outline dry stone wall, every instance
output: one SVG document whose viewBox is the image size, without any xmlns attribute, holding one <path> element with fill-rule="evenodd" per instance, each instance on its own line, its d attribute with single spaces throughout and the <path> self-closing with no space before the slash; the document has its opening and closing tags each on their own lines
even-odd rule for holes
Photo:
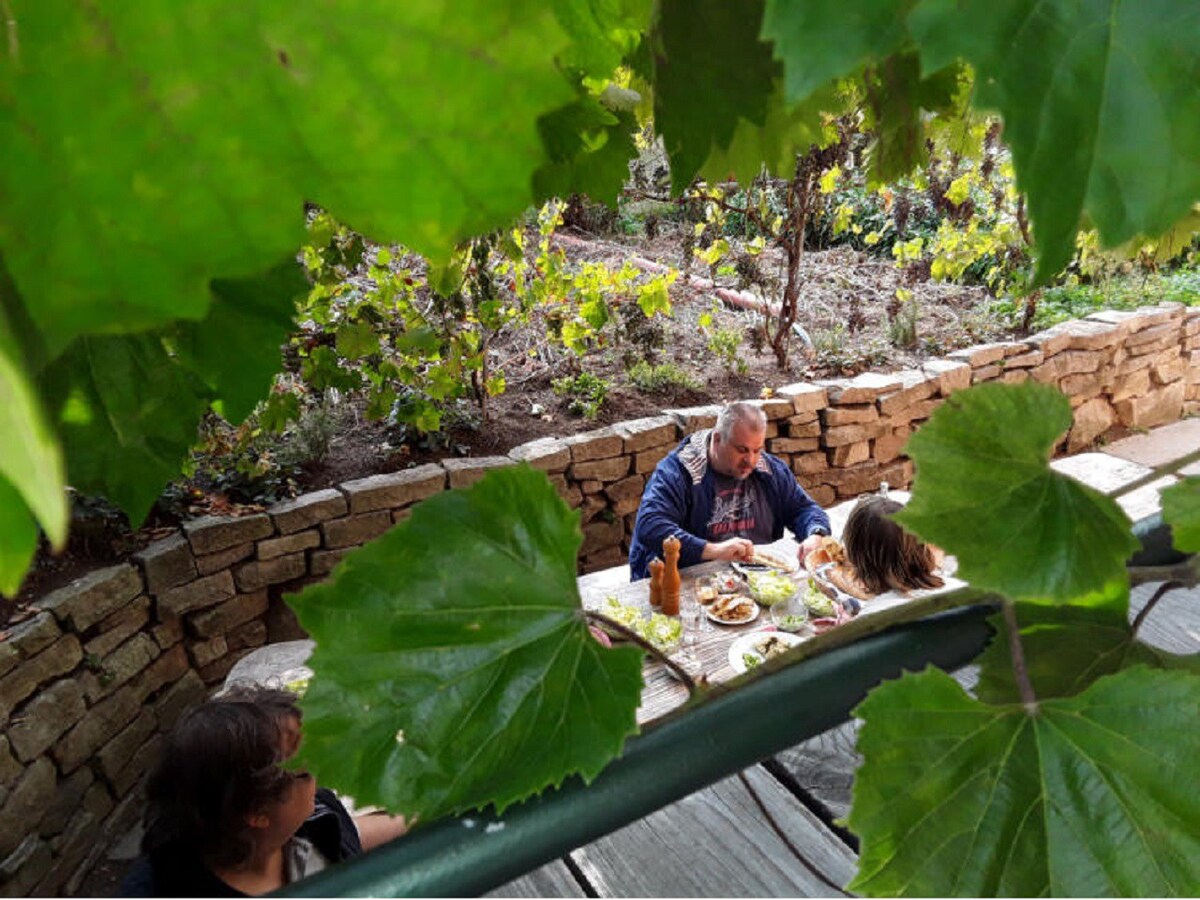
<svg viewBox="0 0 1200 900">
<path fill-rule="evenodd" d="M 251 516 L 197 519 L 120 565 L 94 572 L 40 599 L 30 617 L 9 629 L 0 646 L 0 892 L 10 895 L 71 893 L 112 840 L 119 839 L 141 814 L 136 786 L 178 714 L 219 685 L 238 658 L 267 642 L 301 636 L 281 596 L 327 575 L 344 555 L 406 518 L 414 505 L 443 490 L 471 485 L 491 469 L 523 462 L 545 471 L 565 500 L 582 515 L 581 572 L 624 563 L 643 486 L 656 465 L 686 434 L 714 423 L 718 406 L 674 410 L 564 439 L 545 438 L 522 445 L 503 457 L 456 459 L 361 479 L 302 496 Z M 1070 322 L 1024 340 L 972 347 L 908 371 L 787 385 L 758 400 L 768 418 L 768 450 L 784 459 L 813 497 L 824 505 L 877 488 L 883 480 L 898 488 L 910 485 L 914 466 L 901 452 L 907 438 L 952 392 L 983 381 L 1019 382 L 1032 379 L 1059 387 L 1071 399 L 1075 420 L 1060 449 L 1074 453 L 1116 427 L 1139 428 L 1163 424 L 1200 409 L 1200 310 L 1168 305 L 1128 313 L 1107 312 Z"/>
</svg>

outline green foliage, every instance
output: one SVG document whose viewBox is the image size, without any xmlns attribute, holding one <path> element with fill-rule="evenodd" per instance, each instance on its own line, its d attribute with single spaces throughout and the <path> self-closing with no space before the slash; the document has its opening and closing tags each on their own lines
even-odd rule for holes
<svg viewBox="0 0 1200 900">
<path fill-rule="evenodd" d="M 705 329 L 707 333 L 706 348 L 727 371 L 739 375 L 744 375 L 749 368 L 741 348 L 745 335 L 741 329 L 715 326 L 710 326 Z"/>
<path fill-rule="evenodd" d="M 992 4 L 983 0 L 954 5 L 927 1 L 918 6 L 910 22 L 926 70 L 938 70 L 956 58 L 965 59 L 977 72 L 978 104 L 1000 111 L 1039 241 L 1038 280 L 1047 281 L 1068 262 L 1081 219 L 1088 214 L 1110 246 L 1141 234 L 1160 234 L 1185 215 L 1200 192 L 1200 125 L 1200 97 L 1187 86 L 1196 72 L 1195 35 L 1200 28 L 1200 8 L 1163 2 L 1128 5 L 1113 1 L 1078 4 L 1068 0 L 1022 0 L 1014 4 Z"/>
<path fill-rule="evenodd" d="M 1200 784 L 1189 761 L 1200 749 L 1200 735 L 1190 718 L 1200 712 L 1200 679 L 1191 675 L 1134 668 L 1100 680 L 1075 697 L 1042 701 L 1036 713 L 1017 703 L 991 706 L 970 698 L 950 676 L 933 669 L 878 687 L 856 711 L 866 721 L 857 743 L 866 760 L 856 776 L 849 826 L 862 837 L 859 873 L 849 889 L 877 896 L 1163 896 L 1188 894 L 1200 880 L 1200 842 L 1191 828 L 1178 826 L 1200 819 Z"/>
<path fill-rule="evenodd" d="M 953 394 L 909 441 L 906 451 L 917 464 L 912 500 L 895 518 L 923 539 L 948 549 L 958 557 L 961 577 L 977 589 L 994 590 L 1012 598 L 1056 602 L 1111 589 L 1112 583 L 1125 581 L 1124 560 L 1137 548 L 1126 517 L 1114 501 L 1048 468 L 1050 451 L 1072 422 L 1069 401 L 1055 389 L 1030 382 L 1018 386 L 987 384 Z"/>
<path fill-rule="evenodd" d="M 676 365 L 668 362 L 657 364 L 652 364 L 644 360 L 640 360 L 627 370 L 627 375 L 637 389 L 645 393 L 663 393 L 678 388 L 689 390 L 699 390 L 702 386 L 698 380 Z"/>
<path fill-rule="evenodd" d="M 581 540 L 577 513 L 565 506 L 544 474 L 522 466 L 491 473 L 471 489 L 441 493 L 415 508 L 412 517 L 338 566 L 332 582 L 308 588 L 288 601 L 318 646 L 309 662 L 315 674 L 303 701 L 306 735 L 300 758 L 321 782 L 352 795 L 359 803 L 383 805 L 428 820 L 492 803 L 499 811 L 577 772 L 590 781 L 634 731 L 641 686 L 641 652 L 632 648 L 608 650 L 592 638 L 581 614 L 574 563 Z"/>
<path fill-rule="evenodd" d="M 570 412 L 591 419 L 597 415 L 611 386 L 610 382 L 600 377 L 587 372 L 583 372 L 575 376 L 565 376 L 554 380 L 553 387 L 556 394 L 569 398 L 568 408 Z"/>
</svg>

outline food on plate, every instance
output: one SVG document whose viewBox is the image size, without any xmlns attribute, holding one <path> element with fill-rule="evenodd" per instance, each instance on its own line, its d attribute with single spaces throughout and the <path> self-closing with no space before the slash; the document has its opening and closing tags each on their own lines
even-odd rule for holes
<svg viewBox="0 0 1200 900">
<path fill-rule="evenodd" d="M 765 566 L 785 572 L 794 572 L 798 568 L 797 561 L 772 551 L 756 547 L 748 562 L 754 565 Z"/>
<path fill-rule="evenodd" d="M 727 572 L 713 576 L 713 585 L 720 594 L 736 593 L 740 590 L 741 582 L 737 575 Z"/>
<path fill-rule="evenodd" d="M 778 636 L 770 634 L 755 642 L 752 646 L 753 650 L 765 660 L 781 654 L 785 652 L 790 648 L 791 644 Z"/>
<path fill-rule="evenodd" d="M 835 602 L 824 593 L 814 580 L 809 578 L 803 598 L 804 604 L 813 616 L 820 617 L 834 616 L 836 612 Z"/>
<path fill-rule="evenodd" d="M 756 616 L 756 608 L 754 602 L 748 598 L 738 595 L 722 595 L 709 607 L 708 612 L 710 616 L 724 623 L 737 623 L 749 621 Z"/>
<path fill-rule="evenodd" d="M 807 621 L 807 617 L 802 615 L 789 614 L 776 619 L 776 625 L 782 630 L 786 632 L 794 633 L 802 631 Z"/>
<path fill-rule="evenodd" d="M 718 595 L 717 587 L 710 579 L 702 579 L 697 583 L 695 591 L 696 599 L 703 605 L 707 605 L 714 601 Z"/>
<path fill-rule="evenodd" d="M 679 643 L 682 633 L 682 622 L 678 619 L 655 613 L 648 615 L 637 607 L 621 603 L 615 596 L 608 596 L 599 612 L 629 629 L 661 651 L 668 651 Z"/>
<path fill-rule="evenodd" d="M 756 654 L 750 653 L 744 653 L 742 656 L 742 661 L 747 671 L 759 665 L 763 662 L 762 658 Z"/>
<path fill-rule="evenodd" d="M 841 543 L 833 537 L 826 536 L 822 538 L 819 547 L 807 554 L 804 559 L 804 567 L 811 572 L 820 566 L 835 563 L 839 564 L 844 563 L 846 559 L 845 550 Z"/>
<path fill-rule="evenodd" d="M 747 578 L 752 597 L 763 606 L 770 606 L 787 600 L 795 594 L 797 586 L 790 578 L 781 573 L 770 571 L 756 573 L 748 573 Z"/>
</svg>

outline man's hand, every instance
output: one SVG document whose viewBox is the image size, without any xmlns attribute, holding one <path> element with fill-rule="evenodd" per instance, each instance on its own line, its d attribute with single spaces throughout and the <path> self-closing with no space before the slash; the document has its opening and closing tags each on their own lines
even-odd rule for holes
<svg viewBox="0 0 1200 900">
<path fill-rule="evenodd" d="M 808 554 L 820 548 L 823 537 L 822 535 L 814 534 L 807 537 L 799 546 L 798 553 L 798 557 L 801 568 L 805 568 L 804 563 Z"/>
<path fill-rule="evenodd" d="M 753 553 L 753 544 L 750 540 L 742 538 L 733 538 L 719 543 L 707 542 L 702 552 L 702 559 L 706 561 L 712 560 L 729 561 L 742 561 L 749 560 Z"/>
</svg>

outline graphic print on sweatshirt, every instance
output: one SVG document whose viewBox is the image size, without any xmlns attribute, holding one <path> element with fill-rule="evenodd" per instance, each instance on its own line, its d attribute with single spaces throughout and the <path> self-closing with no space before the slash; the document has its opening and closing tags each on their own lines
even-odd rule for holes
<svg viewBox="0 0 1200 900">
<path fill-rule="evenodd" d="M 707 524 L 706 540 L 716 543 L 737 537 L 747 538 L 756 543 L 767 543 L 771 541 L 773 528 L 773 515 L 755 478 L 742 480 L 710 473 L 714 483 L 714 497 L 711 515 Z"/>
</svg>

